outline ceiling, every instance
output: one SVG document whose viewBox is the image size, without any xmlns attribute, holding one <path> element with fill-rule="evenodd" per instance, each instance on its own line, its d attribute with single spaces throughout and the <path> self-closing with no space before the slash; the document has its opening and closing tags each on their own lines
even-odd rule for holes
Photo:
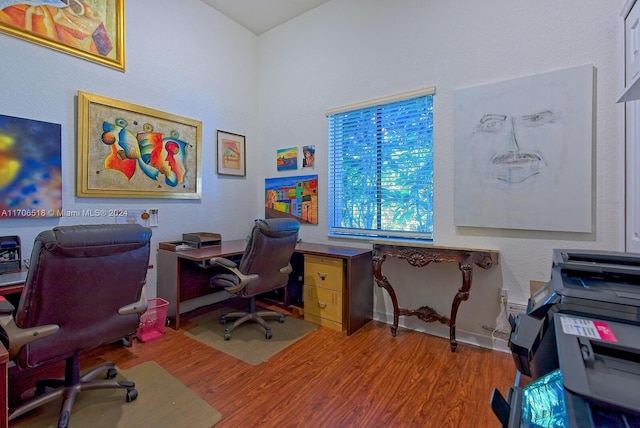
<svg viewBox="0 0 640 428">
<path fill-rule="evenodd" d="M 257 35 L 261 34 L 308 11 L 328 2 L 329 0 L 202 0 L 204 2 Z"/>
</svg>

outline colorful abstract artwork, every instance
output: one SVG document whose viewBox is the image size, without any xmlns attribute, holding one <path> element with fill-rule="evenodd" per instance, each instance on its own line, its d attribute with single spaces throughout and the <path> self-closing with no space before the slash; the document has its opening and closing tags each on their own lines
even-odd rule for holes
<svg viewBox="0 0 640 428">
<path fill-rule="evenodd" d="M 165 198 L 199 199 L 201 194 L 200 150 L 201 138 L 201 122 L 79 91 L 78 100 L 78 127 L 79 143 L 77 196 L 104 197 Z"/>
<path fill-rule="evenodd" d="M 62 206 L 61 137 L 61 125 L 34 120 L 0 115 L 0 219 L 13 218 L 37 218 L 61 216 Z"/>
<path fill-rule="evenodd" d="M 16 37 L 53 49 L 123 71 L 125 67 L 124 52 L 124 0 L 0 0 L 0 32 Z"/>
<path fill-rule="evenodd" d="M 318 191 L 318 175 L 269 178 L 265 179 L 265 218 L 293 217 L 302 223 L 314 224 L 318 224 L 318 205 L 317 201 Z"/>
<path fill-rule="evenodd" d="M 283 148 L 277 150 L 277 170 L 279 171 L 298 170 L 298 151 L 297 147 L 291 147 L 289 148 Z"/>
</svg>

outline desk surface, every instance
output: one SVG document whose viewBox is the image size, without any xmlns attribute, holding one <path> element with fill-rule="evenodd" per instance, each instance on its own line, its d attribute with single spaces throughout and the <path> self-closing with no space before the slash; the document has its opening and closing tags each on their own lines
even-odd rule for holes
<svg viewBox="0 0 640 428">
<path fill-rule="evenodd" d="M 20 284 L 24 284 L 27 274 L 27 270 L 21 270 L 23 271 L 0 274 L 0 287 L 6 287 Z"/>
<path fill-rule="evenodd" d="M 243 239 L 240 240 L 222 241 L 220 245 L 179 251 L 176 251 L 176 256 L 185 259 L 197 261 L 202 261 L 207 260 L 213 257 L 225 257 L 243 254 L 247 241 Z M 299 242 L 296 246 L 296 252 L 307 254 L 313 254 L 327 256 L 333 255 L 345 258 L 355 257 L 370 252 L 370 249 L 360 249 L 354 248 L 302 242 Z"/>
</svg>

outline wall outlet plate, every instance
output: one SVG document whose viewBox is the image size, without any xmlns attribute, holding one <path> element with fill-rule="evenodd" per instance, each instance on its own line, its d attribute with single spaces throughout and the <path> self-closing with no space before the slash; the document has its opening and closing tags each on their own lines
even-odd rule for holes
<svg viewBox="0 0 640 428">
<path fill-rule="evenodd" d="M 516 302 L 507 302 L 507 316 L 511 315 L 515 318 L 519 314 L 525 314 L 527 309 L 527 305 L 525 304 L 520 303 Z"/>
</svg>

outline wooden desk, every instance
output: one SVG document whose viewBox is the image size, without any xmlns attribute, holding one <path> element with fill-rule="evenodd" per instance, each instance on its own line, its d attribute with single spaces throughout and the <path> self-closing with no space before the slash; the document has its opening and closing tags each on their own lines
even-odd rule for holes
<svg viewBox="0 0 640 428">
<path fill-rule="evenodd" d="M 498 252 L 490 250 L 481 250 L 462 248 L 393 244 L 374 243 L 373 252 L 373 273 L 377 285 L 387 290 L 391 298 L 394 311 L 394 317 L 391 332 L 394 337 L 397 333 L 399 316 L 416 316 L 424 322 L 433 322 L 437 321 L 450 326 L 450 343 L 451 351 L 455 352 L 457 345 L 455 337 L 456 318 L 460 302 L 468 300 L 472 282 L 472 269 L 474 264 L 484 269 L 488 269 L 497 263 Z M 450 317 L 442 316 L 429 306 L 423 306 L 414 310 L 399 308 L 396 294 L 393 287 L 382 273 L 382 266 L 387 256 L 404 259 L 411 265 L 417 267 L 423 267 L 432 262 L 457 262 L 462 275 L 462 285 L 454 297 L 451 308 Z"/>
<path fill-rule="evenodd" d="M 180 329 L 180 303 L 217 291 L 208 285 L 213 272 L 205 268 L 209 259 L 213 257 L 230 257 L 243 255 L 246 244 L 246 240 L 235 240 L 233 241 L 223 241 L 221 245 L 189 250 L 175 251 L 159 249 L 157 255 L 158 271 L 157 296 L 168 301 L 168 317 L 173 328 Z M 309 254 L 343 259 L 346 275 L 346 302 L 347 314 L 346 331 L 349 336 L 373 318 L 373 278 L 371 270 L 372 254 L 370 250 L 301 242 L 297 244 L 295 252 L 299 254 Z M 294 272 L 303 270 L 302 266 L 294 266 Z"/>
<path fill-rule="evenodd" d="M 22 291 L 26 278 L 27 271 L 28 270 L 24 269 L 19 272 L 5 273 L 0 275 L 0 295 L 9 295 L 19 293 Z"/>
</svg>

